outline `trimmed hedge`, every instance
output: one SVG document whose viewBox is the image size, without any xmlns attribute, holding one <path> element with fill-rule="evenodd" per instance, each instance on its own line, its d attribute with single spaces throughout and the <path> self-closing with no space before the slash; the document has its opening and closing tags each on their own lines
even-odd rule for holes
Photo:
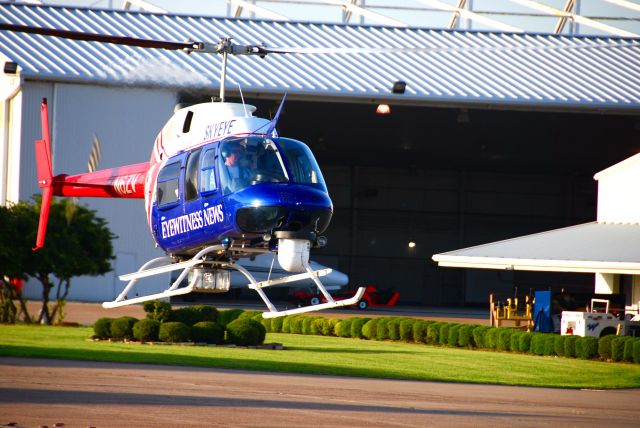
<svg viewBox="0 0 640 428">
<path fill-rule="evenodd" d="M 636 339 L 633 344 L 632 355 L 633 362 L 638 363 L 640 363 L 640 340 Z"/>
<path fill-rule="evenodd" d="M 281 333 L 282 331 L 283 324 L 284 318 L 282 317 L 277 317 L 272 319 L 271 320 L 271 332 L 276 333 Z"/>
<path fill-rule="evenodd" d="M 334 329 L 336 336 L 346 338 L 351 337 L 351 326 L 353 322 L 353 318 L 345 318 L 347 319 L 340 320 Z"/>
<path fill-rule="evenodd" d="M 639 340 L 640 340 L 640 338 L 633 338 L 625 343 L 623 360 L 627 362 L 633 362 L 633 347 L 635 342 Z"/>
<path fill-rule="evenodd" d="M 410 318 L 401 319 L 399 325 L 399 339 L 406 342 L 414 342 L 413 335 L 413 327 L 417 320 Z"/>
<path fill-rule="evenodd" d="M 429 325 L 434 322 L 430 321 L 420 320 L 416 320 L 414 323 L 412 328 L 413 340 L 416 343 L 427 343 L 427 330 Z"/>
<path fill-rule="evenodd" d="M 616 362 L 624 360 L 624 353 L 625 343 L 632 338 L 628 336 L 616 336 L 611 342 L 611 359 Z"/>
<path fill-rule="evenodd" d="M 462 324 L 454 324 L 449 328 L 449 332 L 447 340 L 447 345 L 451 347 L 457 347 L 458 345 L 460 328 L 462 327 Z"/>
<path fill-rule="evenodd" d="M 315 335 L 323 335 L 323 325 L 325 321 L 322 317 L 317 317 L 315 318 L 314 318 L 310 326 L 310 334 Z"/>
<path fill-rule="evenodd" d="M 484 346 L 486 349 L 490 349 L 495 350 L 497 346 L 497 342 L 499 331 L 500 333 L 500 328 L 492 327 L 490 327 L 487 331 L 484 337 Z"/>
<path fill-rule="evenodd" d="M 611 356 L 612 340 L 617 337 L 614 335 L 607 335 L 600 338 L 598 342 L 598 353 L 601 358 L 605 360 L 611 359 L 612 355 Z"/>
<path fill-rule="evenodd" d="M 227 325 L 227 342 L 243 346 L 255 346 L 264 343 L 266 335 L 266 330 L 262 324 L 250 318 L 243 319 L 236 319 Z"/>
<path fill-rule="evenodd" d="M 134 324 L 139 321 L 136 318 L 128 316 L 124 316 L 113 320 L 111 324 L 111 337 L 117 339 L 133 339 L 133 328 Z"/>
<path fill-rule="evenodd" d="M 324 336 L 334 336 L 335 327 L 339 321 L 338 319 L 325 319 L 325 321 L 323 325 L 323 329 L 322 331 Z"/>
<path fill-rule="evenodd" d="M 111 337 L 111 325 L 114 319 L 112 318 L 105 317 L 99 319 L 95 322 L 93 327 L 94 331 L 94 336 L 99 339 L 107 339 Z"/>
<path fill-rule="evenodd" d="M 570 335 L 568 336 L 563 336 L 565 337 L 564 342 L 564 356 L 570 358 L 575 358 L 576 356 L 576 343 L 579 336 Z"/>
<path fill-rule="evenodd" d="M 518 347 L 518 351 L 522 353 L 528 353 L 530 350 L 530 348 L 532 337 L 531 333 L 527 332 L 523 332 L 525 333 L 520 336 L 519 335 Z"/>
<path fill-rule="evenodd" d="M 164 342 L 174 343 L 181 342 L 188 342 L 190 339 L 191 327 L 181 322 L 166 322 L 161 324 L 159 334 L 159 339 Z"/>
<path fill-rule="evenodd" d="M 473 333 L 474 329 L 478 327 L 477 325 L 467 324 L 461 326 L 459 331 L 458 346 L 466 348 L 474 348 L 475 344 Z"/>
<path fill-rule="evenodd" d="M 530 346 L 529 353 L 540 356 L 544 355 L 544 351 L 545 341 L 546 338 L 544 333 L 535 332 L 531 334 L 531 341 Z"/>
<path fill-rule="evenodd" d="M 373 318 L 366 322 L 363 326 L 361 332 L 363 337 L 370 340 L 375 340 L 377 335 L 377 325 L 379 318 Z"/>
<path fill-rule="evenodd" d="M 218 314 L 218 323 L 222 328 L 226 328 L 227 324 L 228 324 L 238 318 L 245 310 L 239 309 L 230 309 L 228 310 L 220 311 Z M 284 318 L 274 318 L 282 320 Z"/>
<path fill-rule="evenodd" d="M 224 338 L 225 332 L 219 325 L 214 322 L 210 321 L 203 321 L 193 325 L 191 329 L 191 339 L 195 342 L 202 342 L 210 344 L 220 344 L 224 342 Z"/>
<path fill-rule="evenodd" d="M 598 339 L 594 337 L 579 337 L 576 341 L 575 346 L 576 348 L 575 353 L 577 358 L 584 359 L 590 359 L 595 358 L 598 354 Z"/>
<path fill-rule="evenodd" d="M 355 338 L 362 338 L 364 337 L 362 331 L 364 326 L 370 319 L 371 318 L 356 317 L 352 318 L 352 322 L 350 328 L 350 337 Z"/>
<path fill-rule="evenodd" d="M 564 350 L 564 341 L 567 336 L 557 335 L 554 339 L 554 353 L 558 356 L 562 357 L 565 355 Z"/>
<path fill-rule="evenodd" d="M 555 342 L 555 334 L 554 334 L 548 333 L 550 334 L 545 334 L 544 347 L 543 355 L 547 356 L 551 356 L 555 355 L 555 350 L 554 346 Z"/>
<path fill-rule="evenodd" d="M 142 342 L 157 341 L 159 337 L 159 333 L 161 322 L 156 319 L 146 318 L 136 322 L 133 326 L 133 337 L 137 340 Z"/>
<path fill-rule="evenodd" d="M 511 337 L 518 331 L 510 328 L 504 328 L 499 331 L 496 343 L 496 350 L 501 351 L 509 351 L 511 348 Z"/>
<path fill-rule="evenodd" d="M 451 323 L 441 323 L 440 326 L 439 336 L 438 343 L 439 344 L 443 346 L 447 344 L 449 335 L 449 331 L 452 325 Z"/>
<path fill-rule="evenodd" d="M 387 324 L 390 320 L 390 318 L 383 317 L 378 319 L 378 321 L 376 325 L 376 340 L 384 340 L 389 339 L 388 333 Z"/>
<path fill-rule="evenodd" d="M 427 328 L 427 342 L 425 342 L 432 345 L 436 345 L 439 343 L 440 329 L 441 325 L 442 327 L 442 323 L 438 322 L 434 322 L 436 323 L 429 324 Z"/>
<path fill-rule="evenodd" d="M 400 340 L 400 330 L 399 332 L 400 323 L 402 319 L 394 317 L 394 318 L 389 319 L 387 323 L 387 331 L 388 339 L 395 341 Z"/>
<path fill-rule="evenodd" d="M 477 347 L 482 349 L 486 349 L 485 338 L 485 336 L 490 327 L 486 326 L 481 326 L 474 328 L 472 332 L 474 340 L 475 343 Z"/>
<path fill-rule="evenodd" d="M 195 306 L 188 306 L 180 308 L 176 310 L 172 310 L 169 317 L 169 321 L 174 322 L 181 322 L 190 326 L 192 326 L 197 323 L 205 321 L 218 322 L 218 312 L 216 308 L 205 305 L 197 305 Z"/>
</svg>

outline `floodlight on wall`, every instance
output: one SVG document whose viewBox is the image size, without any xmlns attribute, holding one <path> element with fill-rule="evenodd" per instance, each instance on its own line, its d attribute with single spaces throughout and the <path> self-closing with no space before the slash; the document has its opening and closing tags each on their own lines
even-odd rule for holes
<svg viewBox="0 0 640 428">
<path fill-rule="evenodd" d="M 404 94 L 405 92 L 406 86 L 406 82 L 402 81 L 395 81 L 392 87 L 392 93 L 397 94 Z"/>
<path fill-rule="evenodd" d="M 416 243 L 412 241 L 411 241 L 409 242 L 408 243 L 408 248 L 412 249 L 416 247 Z"/>
<path fill-rule="evenodd" d="M 390 106 L 387 104 L 379 104 L 376 109 L 376 114 L 383 115 L 389 115 L 391 112 Z"/>
<path fill-rule="evenodd" d="M 4 66 L 3 70 L 5 74 L 16 74 L 18 69 L 18 64 L 14 62 L 10 61 L 4 62 Z"/>
</svg>

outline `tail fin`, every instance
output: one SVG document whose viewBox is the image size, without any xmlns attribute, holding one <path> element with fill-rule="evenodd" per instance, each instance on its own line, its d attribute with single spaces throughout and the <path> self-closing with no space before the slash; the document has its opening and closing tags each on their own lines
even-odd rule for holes
<svg viewBox="0 0 640 428">
<path fill-rule="evenodd" d="M 48 110 L 46 97 L 42 102 L 41 109 L 42 135 L 42 140 L 35 140 L 36 161 L 37 165 L 38 183 L 43 190 L 42 195 L 41 207 L 38 230 L 36 241 L 36 246 L 32 249 L 35 251 L 43 247 L 45 238 L 49 215 L 51 201 L 53 194 L 52 183 L 53 179 L 51 155 Z"/>
</svg>

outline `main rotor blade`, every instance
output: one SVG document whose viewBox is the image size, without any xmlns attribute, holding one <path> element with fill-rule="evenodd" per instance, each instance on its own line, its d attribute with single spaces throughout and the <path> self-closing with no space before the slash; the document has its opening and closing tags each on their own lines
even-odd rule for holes
<svg viewBox="0 0 640 428">
<path fill-rule="evenodd" d="M 198 44 L 193 42 L 180 42 L 162 41 L 122 36 L 117 36 L 56 29 L 52 28 L 35 27 L 23 25 L 0 23 L 0 30 L 35 34 L 59 37 L 68 39 L 86 41 L 92 41 L 122 45 L 149 48 L 158 48 L 172 50 L 192 50 L 198 47 Z"/>
</svg>

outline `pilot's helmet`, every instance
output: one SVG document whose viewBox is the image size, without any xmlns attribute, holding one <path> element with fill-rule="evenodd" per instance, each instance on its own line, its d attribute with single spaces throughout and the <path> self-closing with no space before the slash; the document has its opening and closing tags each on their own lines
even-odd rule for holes
<svg viewBox="0 0 640 428">
<path fill-rule="evenodd" d="M 236 153 L 239 155 L 243 153 L 244 151 L 244 147 L 238 142 L 230 142 L 223 144 L 223 145 L 221 149 L 221 153 L 224 158 L 226 158 L 232 154 L 232 153 Z"/>
</svg>

